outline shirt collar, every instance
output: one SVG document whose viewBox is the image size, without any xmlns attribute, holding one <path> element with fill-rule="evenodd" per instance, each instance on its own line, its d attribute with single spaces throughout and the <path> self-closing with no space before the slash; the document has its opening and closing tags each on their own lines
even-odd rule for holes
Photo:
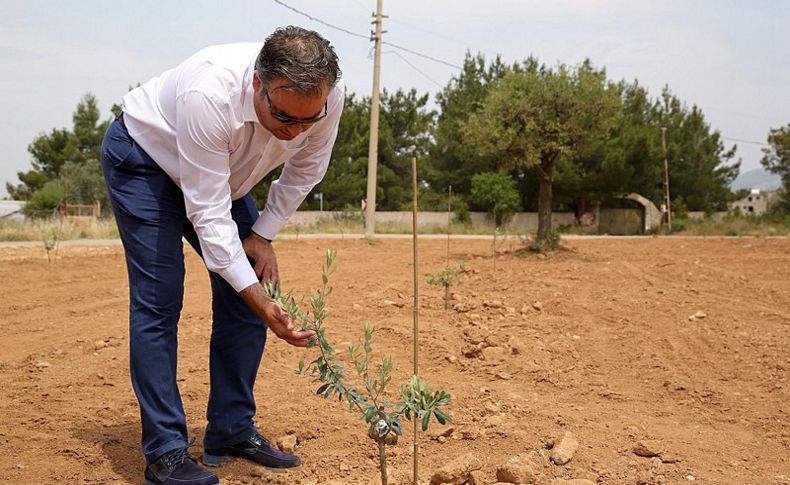
<svg viewBox="0 0 790 485">
<path fill-rule="evenodd" d="M 253 75 L 255 68 L 255 59 L 253 59 L 243 78 L 244 88 L 242 100 L 242 113 L 244 122 L 259 122 L 257 115 L 255 111 L 254 100 L 255 93 L 252 85 Z"/>
</svg>

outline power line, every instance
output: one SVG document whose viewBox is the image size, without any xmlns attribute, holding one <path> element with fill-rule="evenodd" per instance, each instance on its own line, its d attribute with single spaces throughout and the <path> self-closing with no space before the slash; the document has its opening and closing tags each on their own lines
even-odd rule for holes
<svg viewBox="0 0 790 485">
<path fill-rule="evenodd" d="M 763 142 L 754 141 L 742 139 L 723 136 L 720 138 L 727 140 L 732 141 L 749 144 L 765 146 L 770 146 L 770 144 Z"/>
<path fill-rule="evenodd" d="M 440 63 L 453 68 L 462 69 L 462 66 L 453 64 L 443 60 L 409 49 L 386 41 L 382 41 L 382 45 L 383 44 L 399 49 L 435 62 Z"/>
<path fill-rule="evenodd" d="M 329 23 L 313 16 L 305 12 L 295 8 L 287 4 L 281 0 L 272 0 L 276 3 L 296 13 L 328 27 L 345 33 L 353 36 L 370 40 L 370 36 L 357 33 Z M 381 44 L 385 44 L 389 46 L 418 56 L 453 68 L 462 69 L 462 66 L 451 63 L 435 57 L 412 50 L 383 40 Z"/>
<path fill-rule="evenodd" d="M 396 51 L 388 51 L 383 54 L 393 54 L 399 57 L 404 62 L 427 79 L 432 82 L 440 88 L 444 88 L 440 83 L 436 81 L 427 74 L 418 68 L 413 64 L 406 59 L 406 58 Z"/>
<path fill-rule="evenodd" d="M 308 18 L 314 21 L 331 28 L 345 33 L 353 36 L 363 38 L 367 40 L 371 40 L 369 36 L 353 32 L 348 30 L 341 27 L 336 26 L 317 18 L 307 13 L 297 9 L 287 4 L 280 0 L 272 0 L 276 3 L 284 7 Z"/>
</svg>

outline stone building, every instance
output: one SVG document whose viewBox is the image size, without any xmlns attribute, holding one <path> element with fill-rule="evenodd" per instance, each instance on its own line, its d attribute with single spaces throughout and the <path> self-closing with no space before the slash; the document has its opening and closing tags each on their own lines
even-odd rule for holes
<svg viewBox="0 0 790 485">
<path fill-rule="evenodd" d="M 762 191 L 753 188 L 747 196 L 731 203 L 729 208 L 731 212 L 739 209 L 742 214 L 759 216 L 765 214 L 768 210 L 772 203 L 776 201 L 778 195 L 776 191 Z"/>
</svg>

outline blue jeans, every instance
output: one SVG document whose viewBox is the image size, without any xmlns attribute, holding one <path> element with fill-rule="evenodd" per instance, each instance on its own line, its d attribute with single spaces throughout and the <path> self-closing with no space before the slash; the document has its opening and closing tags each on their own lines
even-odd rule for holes
<svg viewBox="0 0 790 485">
<path fill-rule="evenodd" d="M 200 254 L 198 238 L 186 215 L 182 191 L 147 153 L 129 136 L 121 117 L 110 124 L 103 141 L 101 163 L 125 253 L 130 289 L 130 364 L 132 384 L 140 406 L 142 429 L 142 448 L 149 464 L 170 450 L 188 447 L 186 419 L 176 379 L 177 359 L 177 329 L 183 302 L 185 268 L 182 237 Z M 210 272 L 213 320 L 210 347 L 210 391 L 207 409 L 208 423 L 203 444 L 207 448 L 218 448 L 244 441 L 256 432 L 253 421 L 256 411 L 253 388 L 265 344 L 267 325 L 246 304 L 232 287 L 218 274 Z M 231 217 L 236 222 L 241 240 L 248 236 L 258 214 L 251 195 L 232 202 Z"/>
</svg>

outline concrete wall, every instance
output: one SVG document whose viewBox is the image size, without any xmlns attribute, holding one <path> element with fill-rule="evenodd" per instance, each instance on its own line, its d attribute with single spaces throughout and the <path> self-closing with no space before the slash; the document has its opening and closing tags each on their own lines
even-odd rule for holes
<svg viewBox="0 0 790 485">
<path fill-rule="evenodd" d="M 16 201 L 0 200 L 0 219 L 5 221 L 24 222 L 26 219 L 22 211 L 25 205 L 25 201 Z"/>
<path fill-rule="evenodd" d="M 364 214 L 359 212 L 349 213 L 323 211 L 299 211 L 288 221 L 288 226 L 296 226 L 309 227 L 321 221 L 341 220 L 345 217 L 356 217 L 361 222 L 364 218 Z M 412 225 L 412 213 L 404 210 L 399 212 L 376 212 L 375 217 L 376 224 L 383 224 L 387 223 L 408 226 Z M 508 227 L 514 230 L 529 231 L 537 231 L 538 222 L 537 213 L 516 213 L 509 223 Z M 419 212 L 417 217 L 418 227 L 446 226 L 448 222 L 448 212 Z M 565 225 L 573 225 L 575 221 L 573 213 L 553 212 L 552 217 L 552 226 L 556 228 Z M 470 212 L 471 221 L 474 226 L 494 229 L 494 222 L 487 217 L 486 213 L 478 212 Z M 450 213 L 450 220 L 454 219 L 454 214 Z"/>
</svg>

